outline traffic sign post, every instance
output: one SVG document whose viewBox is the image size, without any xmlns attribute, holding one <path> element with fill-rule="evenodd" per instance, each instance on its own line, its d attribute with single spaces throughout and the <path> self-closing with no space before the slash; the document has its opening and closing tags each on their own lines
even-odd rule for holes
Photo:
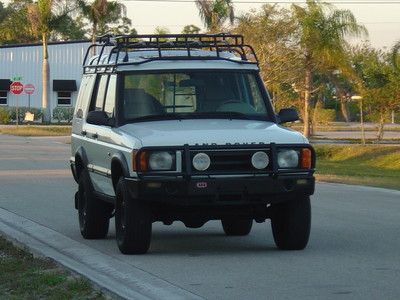
<svg viewBox="0 0 400 300">
<path fill-rule="evenodd" d="M 35 91 L 35 86 L 32 84 L 26 84 L 24 87 L 24 91 L 27 95 L 28 93 L 28 107 L 30 110 L 30 97 Z"/>
<path fill-rule="evenodd" d="M 17 81 L 15 81 L 11 83 L 10 88 L 10 92 L 15 95 L 16 95 L 16 124 L 18 127 L 19 123 L 19 118 L 18 113 L 19 115 L 18 103 L 19 95 L 23 92 L 24 88 L 24 86 L 21 82 Z"/>
</svg>

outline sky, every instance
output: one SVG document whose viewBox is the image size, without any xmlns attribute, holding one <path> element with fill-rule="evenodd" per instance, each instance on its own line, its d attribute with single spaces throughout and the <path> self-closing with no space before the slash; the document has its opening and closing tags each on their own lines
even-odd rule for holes
<svg viewBox="0 0 400 300">
<path fill-rule="evenodd" d="M 368 39 L 374 47 L 381 48 L 386 47 L 391 48 L 395 42 L 400 39 L 400 1 L 360 0 L 332 0 L 328 2 L 335 3 L 336 8 L 346 9 L 350 9 L 356 17 L 358 21 L 366 26 L 369 32 L 369 37 L 363 39 Z M 132 20 L 133 26 L 137 29 L 138 33 L 153 33 L 156 26 L 162 26 L 170 29 L 171 33 L 179 33 L 186 24 L 193 24 L 203 29 L 203 27 L 196 5 L 192 2 L 177 3 L 173 2 L 153 2 L 125 0 L 121 2 L 127 6 L 128 11 L 128 15 Z M 253 8 L 258 8 L 263 5 L 248 2 L 266 2 L 266 0 L 240 0 L 241 3 L 237 3 L 233 0 L 237 16 L 248 11 Z M 289 1 L 284 2 L 294 2 L 299 0 Z M 396 2 L 391 4 L 386 4 L 389 2 Z M 357 1 L 362 3 L 353 4 Z M 371 1 L 375 3 L 364 3 Z M 290 4 L 280 4 L 284 6 Z"/>
<path fill-rule="evenodd" d="M 202 21 L 199 17 L 197 8 L 193 0 L 175 0 L 176 2 L 165 2 L 165 0 L 153 1 L 155 0 L 120 0 L 127 8 L 128 17 L 132 20 L 133 27 L 135 27 L 140 34 L 153 33 L 156 27 L 167 27 L 171 33 L 180 33 L 183 27 L 189 24 L 193 24 L 203 29 Z M 396 41 L 400 40 L 400 0 L 326 0 L 331 3 L 334 3 L 337 8 L 346 9 L 350 9 L 356 17 L 359 23 L 364 24 L 367 28 L 369 32 L 369 37 L 364 39 L 368 39 L 374 47 L 381 48 L 391 48 Z M 232 0 L 234 5 L 237 16 L 252 9 L 256 9 L 262 6 L 262 4 L 253 2 L 268 2 L 268 0 Z M 305 3 L 301 0 L 277 0 L 277 2 L 300 2 Z M 291 4 L 280 4 L 286 6 Z M 177 1 L 187 1 L 178 3 Z M 7 3 L 10 1 L 1 1 Z M 276 2 L 273 0 L 269 2 Z"/>
</svg>

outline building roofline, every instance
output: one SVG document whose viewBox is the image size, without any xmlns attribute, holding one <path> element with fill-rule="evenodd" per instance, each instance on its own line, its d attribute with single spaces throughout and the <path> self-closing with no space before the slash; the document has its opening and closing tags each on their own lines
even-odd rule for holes
<svg viewBox="0 0 400 300">
<path fill-rule="evenodd" d="M 27 44 L 29 43 L 26 43 L 22 44 L 12 44 L 0 45 L 0 49 L 7 48 L 16 48 L 29 47 L 42 46 L 42 43 L 33 43 Z M 62 41 L 48 42 L 48 46 L 52 45 L 71 44 L 86 43 L 90 43 L 90 40 L 73 40 L 71 41 Z"/>
</svg>

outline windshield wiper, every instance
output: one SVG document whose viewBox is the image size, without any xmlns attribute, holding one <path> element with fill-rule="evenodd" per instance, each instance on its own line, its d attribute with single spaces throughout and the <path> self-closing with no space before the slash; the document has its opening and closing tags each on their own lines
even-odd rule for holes
<svg viewBox="0 0 400 300">
<path fill-rule="evenodd" d="M 252 119 L 245 114 L 237 112 L 195 112 L 193 113 L 169 113 L 153 115 L 150 115 L 129 119 L 128 122 L 142 122 L 147 121 L 168 120 L 172 120 L 193 119 L 204 119 L 209 118 L 216 119 L 220 118 L 227 119 L 243 119 L 247 120 Z"/>
<path fill-rule="evenodd" d="M 228 112 L 203 112 L 193 113 L 194 117 L 201 118 L 213 118 L 240 119 L 245 119 L 247 120 L 251 118 L 247 115 L 243 113 L 237 112 L 232 112 L 226 111 Z"/>
<path fill-rule="evenodd" d="M 128 122 L 138 122 L 147 121 L 166 120 L 177 119 L 181 119 L 180 114 L 174 113 L 166 113 L 164 114 L 150 115 L 134 118 L 128 120 Z"/>
</svg>

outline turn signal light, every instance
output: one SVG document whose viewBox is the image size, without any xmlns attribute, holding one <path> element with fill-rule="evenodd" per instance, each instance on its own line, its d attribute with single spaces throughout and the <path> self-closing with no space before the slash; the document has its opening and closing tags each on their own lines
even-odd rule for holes
<svg viewBox="0 0 400 300">
<path fill-rule="evenodd" d="M 138 152 L 137 150 L 133 150 L 132 153 L 132 169 L 133 171 L 137 171 L 137 156 Z"/>
<path fill-rule="evenodd" d="M 137 150 L 133 150 L 132 153 L 132 169 L 135 171 L 146 171 L 148 168 L 148 153 L 147 153 L 144 151 L 140 152 L 140 155 L 139 152 Z M 139 158 L 138 156 L 139 154 Z"/>
<path fill-rule="evenodd" d="M 300 165 L 302 169 L 311 169 L 312 165 L 312 154 L 311 150 L 307 148 L 304 148 L 302 149 L 301 150 Z"/>
</svg>

